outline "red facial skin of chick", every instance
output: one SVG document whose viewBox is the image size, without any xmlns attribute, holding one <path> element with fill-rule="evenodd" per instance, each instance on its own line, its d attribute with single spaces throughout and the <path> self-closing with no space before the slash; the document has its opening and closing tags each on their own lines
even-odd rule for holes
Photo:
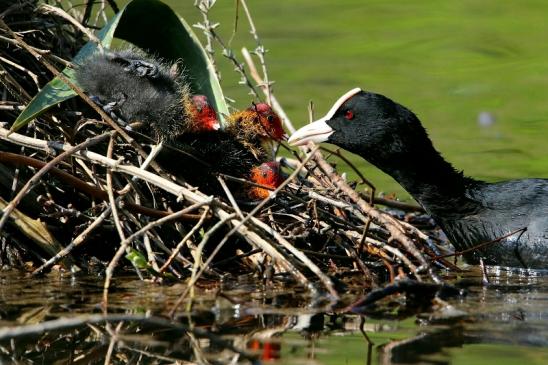
<svg viewBox="0 0 548 365">
<path fill-rule="evenodd" d="M 192 100 L 191 113 L 193 121 L 192 125 L 193 125 L 192 131 L 197 132 L 206 132 L 215 131 L 220 129 L 220 124 L 218 120 L 217 115 L 213 107 L 209 103 L 207 97 L 203 95 L 193 95 Z"/>
<path fill-rule="evenodd" d="M 273 189 L 277 188 L 284 180 L 281 174 L 279 164 L 273 161 L 264 163 L 252 169 L 250 177 L 252 182 L 269 187 Z M 252 187 L 248 193 L 249 197 L 254 200 L 263 200 L 269 197 L 270 193 L 270 190 L 264 188 L 258 187 Z"/>
<path fill-rule="evenodd" d="M 259 118 L 260 123 L 265 132 L 263 136 L 271 138 L 277 141 L 287 140 L 287 136 L 284 131 L 282 126 L 282 122 L 280 118 L 268 104 L 264 103 L 259 103 L 248 109 L 256 112 Z"/>
</svg>

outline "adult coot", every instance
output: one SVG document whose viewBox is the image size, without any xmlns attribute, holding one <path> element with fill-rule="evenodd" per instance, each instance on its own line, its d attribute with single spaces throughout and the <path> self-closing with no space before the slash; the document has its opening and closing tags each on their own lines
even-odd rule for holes
<svg viewBox="0 0 548 365">
<path fill-rule="evenodd" d="M 494 183 L 488 183 L 467 177 L 443 159 L 433 146 L 418 118 L 410 110 L 382 95 L 357 89 L 353 89 L 341 97 L 324 117 L 296 131 L 288 141 L 294 145 L 302 145 L 311 142 L 329 142 L 359 155 L 397 180 L 425 209 L 441 227 L 457 250 L 465 250 L 490 241 L 499 240 L 465 255 L 468 261 L 475 263 L 481 257 L 487 264 L 531 268 L 548 268 L 548 179 L 525 179 Z"/>
</svg>

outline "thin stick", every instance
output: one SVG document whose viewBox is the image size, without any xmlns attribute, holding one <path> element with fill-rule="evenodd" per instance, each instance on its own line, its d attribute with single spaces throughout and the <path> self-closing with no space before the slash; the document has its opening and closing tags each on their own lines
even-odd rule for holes
<svg viewBox="0 0 548 365">
<path fill-rule="evenodd" d="M 262 69 L 263 77 L 263 81 L 262 85 L 264 85 L 263 91 L 264 91 L 267 97 L 267 104 L 272 105 L 271 95 L 272 95 L 271 85 L 269 81 L 265 58 L 266 50 L 263 45 L 259 37 L 252 17 L 245 0 L 239 0 L 239 2 L 242 6 L 248 20 L 250 28 L 250 32 L 255 40 L 257 45 L 254 53 L 258 56 Z"/>
<path fill-rule="evenodd" d="M 46 4 L 41 4 L 38 8 L 38 10 L 46 14 L 52 13 L 66 20 L 73 25 L 80 31 L 87 36 L 89 40 L 93 42 L 98 46 L 101 51 L 102 47 L 101 41 L 78 21 L 69 14 L 60 8 L 56 7 Z"/>
<path fill-rule="evenodd" d="M 108 196 L 107 192 L 87 183 L 72 175 L 56 167 L 52 167 L 49 171 L 50 174 L 55 176 L 65 183 L 67 183 L 81 192 L 87 194 L 92 198 L 108 201 Z M 47 165 L 47 163 L 27 156 L 6 152 L 0 152 L 0 161 L 18 166 L 31 166 L 40 169 Z M 140 205 L 130 201 L 126 201 L 123 206 L 131 212 L 157 218 L 160 218 L 171 214 L 171 212 L 158 210 Z M 201 216 L 193 214 L 189 214 L 182 217 L 182 220 L 197 221 Z M 81 160 L 77 159 L 77 163 L 83 163 Z M 94 178 L 90 171 L 90 178 Z M 93 183 L 98 184 L 95 178 Z M 144 163 L 141 167 L 144 167 Z"/>
<path fill-rule="evenodd" d="M 209 207 L 206 207 L 200 219 L 196 225 L 189 231 L 175 248 L 169 257 L 163 265 L 159 270 L 160 273 L 164 272 L 169 266 L 175 258 L 179 253 L 183 246 L 187 241 L 189 239 L 194 235 L 197 230 L 201 228 L 209 212 Z"/>
<path fill-rule="evenodd" d="M 523 227 L 515 230 L 507 234 L 492 240 L 474 246 L 468 249 L 460 251 L 433 257 L 432 260 L 437 260 L 448 257 L 456 256 L 460 256 L 470 252 L 476 251 L 482 248 L 491 244 L 496 243 L 517 233 L 523 234 L 527 229 L 527 227 Z"/>
<path fill-rule="evenodd" d="M 117 208 L 118 199 L 115 199 L 113 191 L 112 174 L 111 169 L 107 169 L 106 179 L 107 183 L 107 192 L 114 222 L 117 231 L 121 242 L 125 240 L 125 236 L 120 219 L 118 213 L 118 206 Z M 107 158 L 112 158 L 112 156 L 114 145 L 114 135 L 111 135 L 108 146 L 107 153 Z M 121 197 L 118 198 L 121 199 Z"/>
<path fill-rule="evenodd" d="M 214 4 L 215 3 L 208 0 L 195 0 L 195 5 L 200 11 L 202 15 L 202 24 L 199 26 L 203 31 L 206 37 L 206 42 L 205 49 L 208 55 L 208 57 L 216 73 L 218 79 L 221 80 L 221 75 L 216 63 L 215 56 L 214 58 L 215 52 L 212 42 L 213 38 L 211 34 L 207 29 L 213 29 L 217 26 L 211 23 L 209 19 L 209 11 Z"/>
<path fill-rule="evenodd" d="M 210 37 L 216 41 L 221 47 L 223 56 L 230 60 L 234 66 L 234 70 L 241 75 L 241 79 L 240 83 L 246 85 L 249 89 L 252 95 L 258 99 L 260 98 L 256 90 L 248 76 L 246 71 L 243 65 L 235 56 L 233 51 L 229 48 L 221 37 L 216 33 L 215 28 L 217 25 L 216 23 L 212 23 L 208 19 L 207 25 L 203 23 L 200 23 L 195 26 L 203 30 L 206 34 L 206 36 Z M 198 7 L 202 13 L 203 16 L 208 17 L 208 11 L 204 12 L 200 7 Z"/>
<path fill-rule="evenodd" d="M 217 178 L 225 193 L 229 201 L 236 212 L 241 219 L 245 219 L 244 218 L 243 214 L 236 201 L 233 195 L 226 184 L 224 180 L 221 176 L 217 176 Z"/>
<path fill-rule="evenodd" d="M 368 180 L 352 163 L 352 162 L 337 150 L 335 151 L 330 150 L 324 147 L 321 147 L 321 150 L 323 150 L 335 155 L 345 162 L 360 178 L 362 183 L 364 183 L 367 185 L 371 188 L 371 192 L 369 198 L 370 199 L 369 203 L 374 206 L 374 200 L 376 188 L 373 183 Z"/>
<path fill-rule="evenodd" d="M 265 95 L 270 95 L 270 102 L 272 107 L 282 120 L 286 128 L 292 135 L 296 130 L 292 123 L 290 119 L 287 115 L 275 96 L 271 94 L 267 94 L 268 90 L 266 85 L 264 81 L 260 76 L 256 68 L 252 58 L 248 50 L 244 46 L 241 51 L 244 58 L 250 70 L 250 74 L 254 80 L 261 88 L 261 89 Z"/>
<path fill-rule="evenodd" d="M 109 216 L 112 208 L 108 207 L 101 213 L 102 214 L 98 217 L 83 231 L 68 245 L 47 261 L 42 265 L 32 272 L 32 275 L 38 275 L 44 272 L 45 270 L 53 265 L 71 252 L 75 248 L 82 244 L 90 233 L 96 228 Z"/>
<path fill-rule="evenodd" d="M 136 232 L 132 234 L 120 243 L 120 246 L 111 260 L 105 271 L 105 278 L 103 288 L 103 295 L 102 306 L 103 312 L 106 316 L 108 304 L 108 292 L 114 269 L 125 251 L 134 238 L 146 233 L 149 230 L 164 223 L 175 219 L 182 214 L 192 211 L 206 204 L 211 204 L 211 200 L 204 202 L 196 203 L 182 210 L 172 214 L 171 215 L 157 220 L 148 224 Z"/>
<path fill-rule="evenodd" d="M 1 232 L 9 216 L 23 198 L 40 180 L 48 171 L 61 161 L 77 152 L 100 142 L 109 137 L 110 134 L 106 133 L 89 139 L 75 146 L 74 146 L 63 152 L 53 159 L 42 168 L 30 179 L 27 182 L 21 189 L 17 195 L 12 199 L 8 205 L 4 208 L 2 217 L 0 220 L 0 232 Z"/>
<path fill-rule="evenodd" d="M 224 218 L 218 222 L 210 229 L 203 235 L 202 239 L 196 248 L 193 253 L 194 262 L 191 273 L 190 283 L 195 283 L 198 267 L 205 269 L 206 265 L 201 265 L 202 257 L 202 253 L 205 246 L 209 241 L 212 235 L 222 227 L 228 222 L 236 216 L 233 214 Z M 191 298 L 195 297 L 194 296 L 194 284 L 192 285 L 189 284 Z M 187 307 L 187 311 L 190 311 L 190 307 Z"/>
</svg>

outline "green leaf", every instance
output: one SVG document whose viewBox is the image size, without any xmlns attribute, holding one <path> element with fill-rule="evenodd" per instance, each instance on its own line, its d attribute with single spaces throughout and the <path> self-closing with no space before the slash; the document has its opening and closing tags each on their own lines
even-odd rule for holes
<svg viewBox="0 0 548 365">
<path fill-rule="evenodd" d="M 109 48 L 113 37 L 119 38 L 134 44 L 134 45 L 168 61 L 182 60 L 189 81 L 194 93 L 206 95 L 219 114 L 221 119 L 228 114 L 228 109 L 218 80 L 214 69 L 197 37 L 185 20 L 177 16 L 170 7 L 158 0 L 134 0 L 128 4 L 99 32 L 98 37 L 105 48 Z M 76 95 L 70 88 L 56 77 L 46 85 L 33 99 L 17 119 L 10 130 L 16 130 L 51 107 Z M 78 53 L 72 62 L 77 64 L 95 51 L 97 47 L 90 41 Z M 65 69 L 63 73 L 74 83 L 73 69 Z"/>
<path fill-rule="evenodd" d="M 139 269 L 144 270 L 148 270 L 150 267 L 146 258 L 142 253 L 134 249 L 130 249 L 128 253 L 125 256 L 126 259 L 130 261 L 133 265 Z"/>
</svg>

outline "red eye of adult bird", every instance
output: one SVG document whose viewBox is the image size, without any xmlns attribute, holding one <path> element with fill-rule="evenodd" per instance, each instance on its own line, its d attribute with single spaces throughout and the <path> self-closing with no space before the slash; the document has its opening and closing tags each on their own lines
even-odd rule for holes
<svg viewBox="0 0 548 365">
<path fill-rule="evenodd" d="M 250 178 L 252 182 L 269 187 L 273 189 L 277 188 L 282 183 L 284 179 L 281 173 L 279 162 L 270 161 L 255 167 L 251 170 Z M 250 199 L 257 200 L 262 200 L 267 198 L 270 194 L 270 190 L 263 188 L 254 186 L 249 190 L 248 195 Z"/>
<path fill-rule="evenodd" d="M 352 110 L 347 110 L 345 114 L 345 119 L 350 120 L 352 120 L 354 118 L 354 114 Z"/>
</svg>

